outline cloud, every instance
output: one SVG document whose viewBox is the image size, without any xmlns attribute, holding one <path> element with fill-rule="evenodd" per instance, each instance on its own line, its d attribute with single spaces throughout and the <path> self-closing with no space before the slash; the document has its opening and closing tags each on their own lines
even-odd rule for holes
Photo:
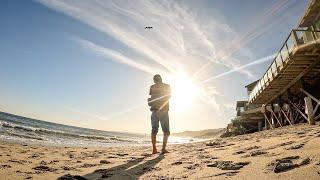
<svg viewBox="0 0 320 180">
<path fill-rule="evenodd" d="M 163 71 L 174 74 L 182 70 L 188 75 L 193 74 L 193 78 L 204 79 L 206 83 L 213 79 L 236 72 L 252 77 L 254 75 L 246 68 L 252 65 L 264 62 L 268 59 L 245 64 L 249 59 L 253 59 L 253 53 L 245 47 L 247 43 L 259 37 L 264 33 L 280 23 L 286 18 L 288 14 L 284 14 L 275 19 L 274 15 L 284 7 L 288 5 L 287 1 L 279 1 L 267 11 L 254 18 L 252 24 L 244 25 L 249 28 L 243 33 L 233 30 L 225 21 L 219 10 L 212 8 L 206 8 L 205 3 L 201 9 L 195 9 L 190 5 L 183 3 L 186 1 L 174 1 L 164 0 L 160 1 L 152 0 L 145 1 L 139 0 L 132 1 L 124 0 L 110 0 L 106 1 L 92 0 L 36 0 L 40 3 L 50 8 L 60 12 L 92 27 L 121 44 L 125 50 L 121 52 L 117 49 L 104 47 L 90 40 L 78 39 L 82 46 L 104 57 L 109 60 L 135 68 L 153 75 L 155 71 Z M 204 100 L 210 103 L 217 111 L 226 103 L 215 89 L 211 87 L 207 89 L 203 96 Z M 212 71 L 212 64 L 218 65 L 229 69 L 224 73 L 208 78 L 206 73 Z M 151 26 L 154 28 L 150 30 L 144 29 L 145 26 Z M 135 58 L 130 54 L 137 54 L 140 58 Z M 206 13 L 200 13 L 200 11 L 206 11 Z"/>
<path fill-rule="evenodd" d="M 219 12 L 214 10 L 210 13 L 212 18 L 202 16 L 192 12 L 188 6 L 175 1 L 125 1 L 121 0 L 115 1 L 100 1 L 94 0 L 90 1 L 76 0 L 62 1 L 64 0 L 37 0 L 46 6 L 61 12 L 91 26 L 122 43 L 129 50 L 133 51 L 143 57 L 141 64 L 153 64 L 153 63 L 171 73 L 176 73 L 178 69 L 183 69 L 190 74 L 197 71 L 199 67 L 208 61 L 213 61 L 218 64 L 232 69 L 238 65 L 240 60 L 234 57 L 223 60 L 215 57 L 218 48 L 224 47 L 220 46 L 231 37 L 238 36 L 224 21 Z M 109 49 L 107 54 L 117 56 L 113 50 Z M 250 75 L 250 72 L 240 68 L 240 72 Z M 153 30 L 145 30 L 144 26 L 153 26 Z M 224 33 L 226 38 L 220 39 Z"/>
<path fill-rule="evenodd" d="M 138 61 L 128 57 L 117 51 L 100 46 L 90 41 L 80 38 L 76 38 L 74 39 L 86 48 L 101 55 L 107 59 L 119 63 L 124 64 L 150 74 L 159 73 L 164 73 L 160 70 L 140 63 Z"/>
<path fill-rule="evenodd" d="M 232 55 L 240 50 L 241 50 L 250 54 L 252 53 L 245 48 L 248 43 L 262 36 L 267 32 L 272 30 L 273 28 L 278 26 L 284 22 L 293 15 L 300 11 L 299 6 L 304 1 L 291 1 L 286 0 L 282 1 L 278 1 L 271 6 L 267 8 L 267 10 L 259 14 L 251 20 L 250 24 L 246 25 L 247 29 L 242 33 L 241 32 L 232 37 L 232 39 L 221 48 L 219 50 L 216 54 L 215 58 L 220 60 L 221 62 L 225 62 L 226 59 L 233 59 Z M 243 68 L 238 68 L 239 64 L 237 64 L 237 60 L 234 60 L 235 63 L 231 63 L 232 68 L 231 71 L 234 72 L 242 72 L 246 74 L 250 77 L 253 77 L 252 73 L 248 71 Z M 213 60 L 210 60 L 201 67 L 195 74 L 196 75 L 201 72 L 208 68 L 213 63 L 217 62 Z"/>
<path fill-rule="evenodd" d="M 251 62 L 247 64 L 239 66 L 235 68 L 230 70 L 216 75 L 208 78 L 209 79 L 204 80 L 203 83 L 206 83 L 213 80 L 230 74 L 234 72 L 236 72 L 242 69 L 243 69 L 256 65 L 269 61 L 270 61 L 270 60 L 275 58 L 275 54 L 271 55 L 270 55 L 259 59 Z"/>
<path fill-rule="evenodd" d="M 217 91 L 216 87 L 212 86 L 204 86 L 200 88 L 201 97 L 200 97 L 203 103 L 209 104 L 218 112 L 221 108 L 221 107 L 218 102 L 218 98 L 222 96 L 221 95 L 219 91 Z"/>
<path fill-rule="evenodd" d="M 253 76 L 249 71 L 243 68 L 235 69 L 240 64 L 241 60 L 233 56 L 223 59 L 217 58 L 217 54 L 223 46 L 239 35 L 224 21 L 219 11 L 210 8 L 207 13 L 201 15 L 189 6 L 175 1 L 125 1 L 121 0 L 113 1 L 100 1 L 94 0 L 90 1 L 78 0 L 39 0 L 37 1 L 48 7 L 63 13 L 104 33 L 123 45 L 126 50 L 131 51 L 143 58 L 135 59 L 125 51 L 121 52 L 117 49 L 112 49 L 101 46 L 94 42 L 80 38 L 77 41 L 84 47 L 105 57 L 106 59 L 132 67 L 151 74 L 155 72 L 163 71 L 174 74 L 182 70 L 188 74 L 192 74 L 199 71 L 199 67 L 208 62 L 217 64 L 220 66 L 230 68 L 249 76 Z M 221 100 L 217 101 L 219 95 L 212 92 L 209 87 L 205 89 L 209 92 L 204 93 L 202 98 L 216 109 L 219 110 L 219 104 L 224 102 Z M 246 59 L 251 58 L 252 54 L 249 50 L 243 48 L 239 53 Z M 144 26 L 153 26 L 152 30 L 145 30 Z M 202 78 L 207 76 L 204 72 Z"/>
<path fill-rule="evenodd" d="M 81 110 L 78 109 L 70 106 L 62 105 L 61 107 L 68 111 L 78 114 L 80 114 L 93 119 L 105 121 L 109 119 L 105 116 L 99 114 L 88 112 Z"/>
</svg>

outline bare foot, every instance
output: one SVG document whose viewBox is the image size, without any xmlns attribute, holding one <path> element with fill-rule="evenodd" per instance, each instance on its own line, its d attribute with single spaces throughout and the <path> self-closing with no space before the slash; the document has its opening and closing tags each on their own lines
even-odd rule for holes
<svg viewBox="0 0 320 180">
<path fill-rule="evenodd" d="M 162 150 L 161 154 L 169 153 L 170 152 L 166 150 Z"/>
</svg>

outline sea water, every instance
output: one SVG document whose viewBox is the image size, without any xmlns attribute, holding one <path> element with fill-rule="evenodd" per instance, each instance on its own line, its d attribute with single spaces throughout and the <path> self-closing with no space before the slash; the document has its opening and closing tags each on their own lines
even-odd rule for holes
<svg viewBox="0 0 320 180">
<path fill-rule="evenodd" d="M 130 145 L 134 146 L 145 145 L 150 145 L 150 135 L 133 133 L 119 132 L 106 131 L 91 129 L 59 124 L 40 120 L 33 119 L 1 112 L 0 113 L 0 138 L 1 140 L 18 142 L 22 143 L 26 143 L 61 146 L 100 146 L 105 147 L 126 146 Z M 169 137 L 169 144 L 186 143 L 191 142 L 191 138 Z M 162 138 L 159 134 L 159 143 Z"/>
</svg>

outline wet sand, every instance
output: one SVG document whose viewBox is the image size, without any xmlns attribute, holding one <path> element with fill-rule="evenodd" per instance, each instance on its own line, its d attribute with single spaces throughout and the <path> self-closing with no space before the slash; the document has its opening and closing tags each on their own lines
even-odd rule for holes
<svg viewBox="0 0 320 180">
<path fill-rule="evenodd" d="M 320 124 L 310 126 L 306 124 L 301 124 L 292 127 L 288 126 L 287 127 L 228 138 L 218 138 L 206 142 L 175 145 L 169 145 L 168 149 L 170 153 L 163 155 L 158 154 L 150 155 L 151 147 L 124 147 L 108 148 L 86 147 L 58 147 L 0 142 L 0 179 L 109 179 L 205 179 L 306 179 L 310 180 L 315 179 L 320 179 Z"/>
</svg>

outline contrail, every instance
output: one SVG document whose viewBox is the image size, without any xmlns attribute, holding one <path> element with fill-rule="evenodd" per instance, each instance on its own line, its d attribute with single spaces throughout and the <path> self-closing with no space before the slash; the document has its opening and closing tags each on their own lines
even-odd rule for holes
<svg viewBox="0 0 320 180">
<path fill-rule="evenodd" d="M 67 110 L 72 112 L 75 113 L 79 114 L 84 115 L 91 118 L 106 121 L 104 120 L 108 120 L 107 118 L 101 115 L 96 114 L 92 113 L 77 109 L 76 108 L 64 105 L 60 106 Z"/>
<path fill-rule="evenodd" d="M 288 4 L 288 0 L 284 0 L 286 1 L 281 1 L 273 5 L 270 9 L 270 10 L 265 13 L 261 14 L 252 24 L 247 27 L 251 27 L 248 31 L 241 36 L 236 37 L 235 39 L 230 42 L 227 46 L 218 52 L 215 59 L 221 59 L 220 61 L 229 57 L 238 50 L 240 49 L 254 39 L 259 37 L 264 33 L 276 25 L 277 25 L 284 21 L 287 17 L 289 13 L 292 13 L 292 11 L 287 11 L 287 14 L 283 14 L 278 18 L 269 23 L 267 20 L 271 18 L 272 16 L 276 14 L 276 12 L 283 8 Z M 207 68 L 208 68 L 211 63 L 215 63 L 217 62 L 213 60 L 209 60 L 209 61 L 200 67 L 199 70 L 194 73 L 192 77 L 195 77 Z"/>
<path fill-rule="evenodd" d="M 227 75 L 240 70 L 257 64 L 260 64 L 267 61 L 271 59 L 274 59 L 275 55 L 274 53 L 273 55 L 271 55 L 261 58 L 257 60 L 241 66 L 235 68 L 230 70 L 217 75 L 211 77 L 203 81 L 202 82 L 202 83 L 206 83 L 210 81 Z"/>
</svg>

